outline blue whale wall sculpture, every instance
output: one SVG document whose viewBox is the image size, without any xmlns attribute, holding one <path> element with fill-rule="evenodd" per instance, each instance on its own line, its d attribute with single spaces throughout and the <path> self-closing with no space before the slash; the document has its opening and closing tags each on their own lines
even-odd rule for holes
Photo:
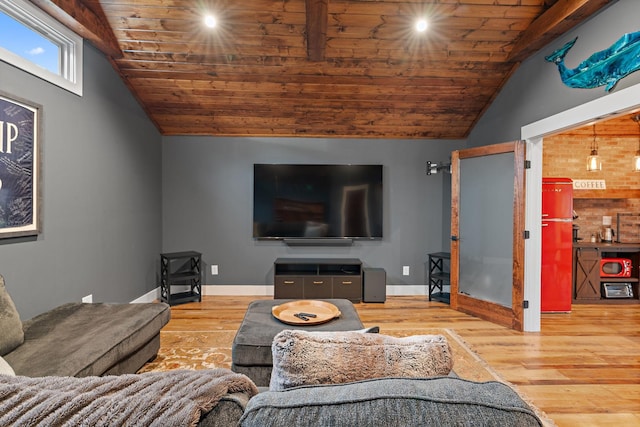
<svg viewBox="0 0 640 427">
<path fill-rule="evenodd" d="M 547 61 L 555 63 L 559 70 L 562 81 L 567 86 L 575 88 L 593 88 L 605 85 L 605 90 L 610 91 L 617 84 L 619 80 L 640 69 L 640 31 L 626 34 L 608 48 L 593 54 L 573 69 L 568 69 L 564 63 L 564 57 L 576 42 L 577 37 L 545 58 Z"/>
</svg>

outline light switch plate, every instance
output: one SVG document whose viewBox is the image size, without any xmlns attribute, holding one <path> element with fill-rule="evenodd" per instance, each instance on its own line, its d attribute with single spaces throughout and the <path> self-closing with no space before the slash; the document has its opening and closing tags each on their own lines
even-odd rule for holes
<svg viewBox="0 0 640 427">
<path fill-rule="evenodd" d="M 403 266 L 403 275 L 405 276 L 409 276 L 410 274 L 410 266 Z"/>
</svg>

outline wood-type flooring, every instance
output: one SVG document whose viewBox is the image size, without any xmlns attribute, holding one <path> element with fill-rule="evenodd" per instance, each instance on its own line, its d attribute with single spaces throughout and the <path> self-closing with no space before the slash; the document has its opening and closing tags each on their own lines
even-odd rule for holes
<svg viewBox="0 0 640 427">
<path fill-rule="evenodd" d="M 570 314 L 542 314 L 541 333 L 520 333 L 450 309 L 448 305 L 437 302 L 429 302 L 425 296 L 389 296 L 385 303 L 359 303 L 355 306 L 365 326 L 380 326 L 382 334 L 394 330 L 447 328 L 453 330 L 501 377 L 514 385 L 559 426 L 640 426 L 640 305 L 574 305 Z M 204 296 L 202 303 L 189 303 L 172 307 L 172 319 L 163 330 L 166 334 L 197 331 L 203 332 L 213 340 L 224 342 L 229 346 L 242 319 L 247 306 L 252 300 L 270 297 L 240 296 Z"/>
</svg>

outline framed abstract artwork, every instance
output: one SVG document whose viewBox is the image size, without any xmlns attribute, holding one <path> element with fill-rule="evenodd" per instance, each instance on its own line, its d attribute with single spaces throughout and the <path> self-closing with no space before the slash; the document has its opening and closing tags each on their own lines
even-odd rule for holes
<svg viewBox="0 0 640 427">
<path fill-rule="evenodd" d="M 8 238 L 37 235 L 41 230 L 41 175 L 40 171 L 41 155 L 41 133 L 42 107 L 27 101 L 0 91 L 0 238 Z"/>
</svg>

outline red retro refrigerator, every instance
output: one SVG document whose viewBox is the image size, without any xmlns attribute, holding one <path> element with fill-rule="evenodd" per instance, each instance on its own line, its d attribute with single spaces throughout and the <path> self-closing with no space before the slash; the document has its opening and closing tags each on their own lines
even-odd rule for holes
<svg viewBox="0 0 640 427">
<path fill-rule="evenodd" d="M 572 243 L 573 184 L 570 178 L 543 178 L 542 189 L 542 259 L 541 282 L 541 312 L 570 312 L 572 296 Z"/>
</svg>

